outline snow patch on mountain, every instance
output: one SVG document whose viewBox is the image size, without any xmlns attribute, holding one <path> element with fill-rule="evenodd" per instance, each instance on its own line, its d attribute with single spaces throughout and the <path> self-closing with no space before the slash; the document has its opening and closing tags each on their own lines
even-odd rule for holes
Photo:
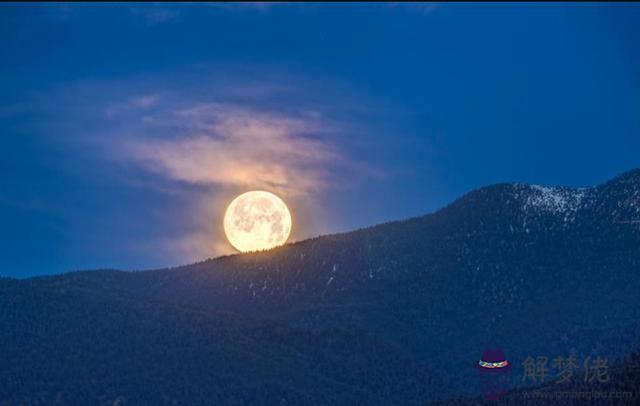
<svg viewBox="0 0 640 406">
<path fill-rule="evenodd" d="M 590 188 L 576 188 L 576 189 L 560 187 L 552 187 L 537 185 L 521 185 L 520 192 L 520 196 L 523 210 L 527 213 L 549 213 L 564 216 L 564 221 L 572 221 L 576 212 L 580 208 L 589 192 Z"/>
</svg>

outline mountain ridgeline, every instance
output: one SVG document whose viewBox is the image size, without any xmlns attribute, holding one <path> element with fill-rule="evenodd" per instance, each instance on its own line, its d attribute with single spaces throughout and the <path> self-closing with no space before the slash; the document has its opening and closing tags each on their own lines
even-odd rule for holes
<svg viewBox="0 0 640 406">
<path fill-rule="evenodd" d="M 614 361 L 640 349 L 640 170 L 633 170 L 599 186 L 578 189 L 504 183 L 475 190 L 433 214 L 337 235 L 318 237 L 265 252 L 229 256 L 171 269 L 136 272 L 97 270 L 21 280 L 0 279 L 0 403 L 59 404 L 339 404 L 415 404 L 477 394 L 474 365 L 485 348 L 501 347 L 514 367 L 514 386 L 520 382 L 521 364 L 527 356 L 599 356 Z"/>
</svg>

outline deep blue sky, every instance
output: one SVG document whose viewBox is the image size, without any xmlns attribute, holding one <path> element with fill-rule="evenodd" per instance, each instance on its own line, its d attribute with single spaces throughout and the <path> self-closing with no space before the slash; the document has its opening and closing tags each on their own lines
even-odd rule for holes
<svg viewBox="0 0 640 406">
<path fill-rule="evenodd" d="M 17 277 L 92 268 L 138 269 L 175 265 L 229 252 L 220 234 L 221 211 L 230 198 L 247 189 L 260 187 L 278 192 L 293 207 L 296 239 L 433 212 L 472 188 L 504 181 L 578 186 L 595 184 L 640 165 L 640 5 L 631 4 L 442 4 L 398 5 L 388 4 L 100 5 L 4 5 L 0 8 L 0 275 Z"/>
</svg>

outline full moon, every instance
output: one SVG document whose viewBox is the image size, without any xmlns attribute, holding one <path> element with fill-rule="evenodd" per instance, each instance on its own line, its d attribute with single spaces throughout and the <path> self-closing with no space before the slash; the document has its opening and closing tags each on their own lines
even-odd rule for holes
<svg viewBox="0 0 640 406">
<path fill-rule="evenodd" d="M 238 251 L 245 252 L 265 250 L 279 246 L 286 242 L 292 229 L 292 220 L 289 210 L 283 201 L 274 194 L 264 191 L 250 191 L 237 196 L 229 205 L 224 215 L 224 229 L 227 239 Z"/>
</svg>

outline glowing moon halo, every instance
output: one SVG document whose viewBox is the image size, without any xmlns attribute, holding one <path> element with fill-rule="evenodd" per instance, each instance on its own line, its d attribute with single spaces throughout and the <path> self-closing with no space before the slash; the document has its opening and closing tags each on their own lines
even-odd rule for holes
<svg viewBox="0 0 640 406">
<path fill-rule="evenodd" d="M 250 191 L 237 196 L 227 207 L 224 218 L 224 228 L 225 234 L 230 243 L 239 251 L 246 252 L 264 250 L 280 246 L 286 242 L 291 232 L 292 224 L 291 215 L 288 208 L 282 200 L 274 194 L 264 191 Z"/>
</svg>

